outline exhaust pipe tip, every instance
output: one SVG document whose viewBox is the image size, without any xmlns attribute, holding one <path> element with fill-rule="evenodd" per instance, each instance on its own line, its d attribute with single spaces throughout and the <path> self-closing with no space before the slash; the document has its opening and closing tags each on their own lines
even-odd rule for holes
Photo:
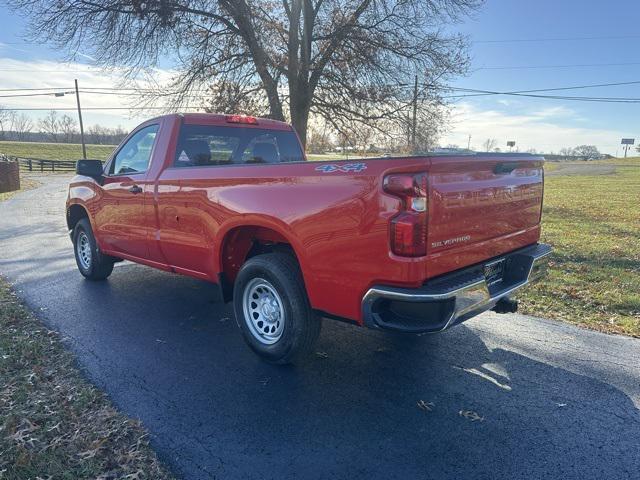
<svg viewBox="0 0 640 480">
<path fill-rule="evenodd" d="M 497 313 L 501 314 L 512 313 L 516 313 L 518 309 L 518 301 L 507 297 L 503 297 L 505 298 L 501 298 L 491 310 Z"/>
</svg>

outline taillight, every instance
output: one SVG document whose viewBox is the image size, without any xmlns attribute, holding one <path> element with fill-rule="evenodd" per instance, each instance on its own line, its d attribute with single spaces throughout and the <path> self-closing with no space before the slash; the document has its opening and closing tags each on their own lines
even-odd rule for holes
<svg viewBox="0 0 640 480">
<path fill-rule="evenodd" d="M 397 255 L 413 257 L 426 255 L 427 221 L 427 176 L 424 172 L 417 174 L 392 174 L 385 177 L 384 182 L 384 191 L 401 199 L 403 210 L 390 220 L 390 242 L 392 252 Z"/>
<path fill-rule="evenodd" d="M 257 125 L 258 121 L 256 117 L 243 115 L 226 115 L 225 119 L 229 123 L 233 123 L 248 124 Z"/>
</svg>

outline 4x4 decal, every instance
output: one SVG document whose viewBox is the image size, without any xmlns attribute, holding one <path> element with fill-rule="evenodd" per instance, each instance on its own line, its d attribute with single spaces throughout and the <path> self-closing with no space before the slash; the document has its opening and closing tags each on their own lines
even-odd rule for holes
<svg viewBox="0 0 640 480">
<path fill-rule="evenodd" d="M 317 171 L 321 171 L 325 173 L 329 173 L 340 172 L 344 173 L 355 172 L 360 172 L 366 169 L 367 167 L 365 163 L 359 162 L 361 163 L 337 164 L 324 164 L 319 166 L 314 169 Z"/>
</svg>

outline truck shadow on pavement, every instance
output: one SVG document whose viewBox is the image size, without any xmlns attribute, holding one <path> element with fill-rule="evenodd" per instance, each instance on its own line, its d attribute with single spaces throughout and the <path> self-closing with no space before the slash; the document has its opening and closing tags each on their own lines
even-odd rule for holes
<svg viewBox="0 0 640 480">
<path fill-rule="evenodd" d="M 107 393 L 125 413 L 141 419 L 152 435 L 152 443 L 161 455 L 183 478 L 467 478 L 634 478 L 639 470 L 640 414 L 628 395 L 594 376 L 569 371 L 512 351 L 507 344 L 489 348 L 474 326 L 481 318 L 440 335 L 405 338 L 325 320 L 317 351 L 303 366 L 279 367 L 263 363 L 244 345 L 230 307 L 216 302 L 216 289 L 210 284 L 125 263 L 118 266 L 107 283 L 84 282 L 74 270 L 59 275 L 56 306 L 44 312 L 45 321 L 67 338 L 88 376 Z M 54 295 L 54 284 L 44 281 L 41 295 Z"/>
</svg>

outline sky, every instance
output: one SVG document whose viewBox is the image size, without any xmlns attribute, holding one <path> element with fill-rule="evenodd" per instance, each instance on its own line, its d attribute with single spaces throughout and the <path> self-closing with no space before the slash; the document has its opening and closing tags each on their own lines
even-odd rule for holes
<svg viewBox="0 0 640 480">
<path fill-rule="evenodd" d="M 514 91 L 640 81 L 639 31 L 640 3 L 636 0 L 600 1 L 590 0 L 488 0 L 483 8 L 472 17 L 447 29 L 468 35 L 471 42 L 471 67 L 468 75 L 454 79 L 450 84 L 455 87 L 497 91 Z M 495 95 L 453 99 L 449 131 L 441 140 L 442 147 L 451 144 L 479 149 L 489 137 L 504 149 L 507 141 L 514 140 L 521 152 L 530 149 L 548 153 L 582 144 L 594 144 L 604 153 L 621 154 L 620 141 L 623 137 L 640 139 L 640 103 L 604 103 Z M 78 79 L 80 88 L 111 87 L 120 85 L 119 71 L 103 72 L 90 66 L 91 58 L 88 54 L 76 63 L 61 64 L 64 54 L 46 46 L 24 43 L 25 21 L 5 7 L 0 7 L 0 89 L 58 87 L 66 91 L 72 90 L 74 77 Z M 0 97 L 0 104 L 16 108 L 75 108 L 75 97 L 67 93 L 64 97 Z M 128 110 L 106 112 L 83 110 L 85 125 L 97 123 L 132 128 L 144 119 L 140 116 L 132 116 Z M 620 97 L 640 97 L 640 84 L 636 84 L 541 93 L 575 96 Z M 83 107 L 128 106 L 125 101 L 116 96 L 81 93 Z M 158 71 L 158 78 L 169 78 L 170 71 Z M 26 113 L 35 117 L 42 116 L 47 112 L 31 111 Z"/>
</svg>

